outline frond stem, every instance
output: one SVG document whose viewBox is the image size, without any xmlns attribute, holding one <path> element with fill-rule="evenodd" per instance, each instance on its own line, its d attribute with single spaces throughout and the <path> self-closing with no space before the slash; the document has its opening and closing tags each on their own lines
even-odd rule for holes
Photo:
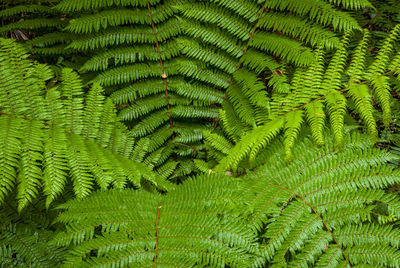
<svg viewBox="0 0 400 268">
<path fill-rule="evenodd" d="M 267 2 L 269 1 L 265 1 L 265 2 L 254 26 L 251 33 L 249 38 L 243 51 L 242 57 L 246 54 L 249 47 L 251 41 L 254 36 L 256 30 L 260 19 L 264 13 L 267 9 Z M 228 90 L 232 85 L 234 81 L 234 80 L 233 76 L 228 86 L 224 96 L 224 101 L 225 101 L 228 95 Z M 239 60 L 239 62 L 235 71 L 239 70 L 242 64 Z M 218 125 L 218 120 L 216 120 L 214 126 L 214 130 Z"/>
<path fill-rule="evenodd" d="M 150 19 L 154 37 L 158 55 L 159 55 L 159 59 L 162 72 L 161 76 L 164 82 L 165 95 L 167 104 L 167 108 L 169 116 L 169 122 L 171 130 L 173 128 L 173 124 L 170 110 L 170 106 L 168 92 L 167 76 L 165 73 L 164 65 L 162 59 L 162 57 L 158 40 L 157 39 L 157 34 L 155 28 L 154 22 L 152 18 L 152 14 L 150 5 L 148 0 L 146 0 Z"/>
<path fill-rule="evenodd" d="M 162 208 L 161 201 L 158 206 L 156 220 L 156 224 L 155 228 L 156 230 L 156 234 L 155 241 L 156 239 L 155 247 L 155 251 L 154 264 L 154 268 L 156 267 L 157 255 L 158 247 L 158 243 L 159 231 L 158 227 L 160 212 L 161 206 Z"/>
<path fill-rule="evenodd" d="M 353 267 L 352 266 L 342 247 L 340 245 L 338 241 L 333 233 L 330 229 L 327 224 L 321 216 L 311 204 L 302 196 L 292 190 L 287 188 L 280 185 L 277 185 L 271 184 L 271 186 L 276 187 L 288 192 L 293 193 L 291 194 L 299 198 L 309 207 L 310 207 L 314 214 L 317 215 L 323 224 L 325 228 L 330 234 L 335 243 L 341 251 L 343 256 L 349 267 Z"/>
</svg>

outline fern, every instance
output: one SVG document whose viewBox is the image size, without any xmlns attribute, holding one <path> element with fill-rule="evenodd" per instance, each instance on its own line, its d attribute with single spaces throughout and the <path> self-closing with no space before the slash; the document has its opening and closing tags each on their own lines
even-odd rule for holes
<svg viewBox="0 0 400 268">
<path fill-rule="evenodd" d="M 288 265 L 336 267 L 342 265 L 369 264 L 373 266 L 398 266 L 397 241 L 390 242 L 385 238 L 396 237 L 398 231 L 391 226 L 378 226 L 375 216 L 384 217 L 398 210 L 398 197 L 384 193 L 381 189 L 397 181 L 398 172 L 383 164 L 393 156 L 385 152 L 370 148 L 367 142 L 356 133 L 345 137 L 346 147 L 337 154 L 334 149 L 334 144 L 331 140 L 322 148 L 313 146 L 307 141 L 295 147 L 293 153 L 293 162 L 288 166 L 281 160 L 270 162 L 251 175 L 243 199 L 250 198 L 251 215 L 249 212 L 248 223 L 261 232 L 265 242 L 264 258 L 271 263 Z M 373 253 L 375 246 L 385 248 L 392 259 L 382 258 L 378 252 Z M 271 157 L 279 160 L 281 153 L 263 157 L 263 162 Z M 381 215 L 377 210 L 378 203 L 383 203 L 385 208 Z M 264 223 L 268 223 L 266 228 L 262 228 Z M 266 180 L 260 180 L 263 175 Z M 254 197 L 254 191 L 259 193 Z"/>
<path fill-rule="evenodd" d="M 0 81 L 1 89 L 0 105 L 1 113 L 0 122 L 1 166 L 0 171 L 3 178 L 0 189 L 0 201 L 3 202 L 7 195 L 18 185 L 16 197 L 19 201 L 19 211 L 37 198 L 42 187 L 47 198 L 47 206 L 62 193 L 69 177 L 72 182 L 75 194 L 79 197 L 84 197 L 95 188 L 95 183 L 104 189 L 112 185 L 119 188 L 124 187 L 128 181 L 140 187 L 142 177 L 157 185 L 157 181 L 163 184 L 161 180 L 156 179 L 145 165 L 129 160 L 133 147 L 133 138 L 126 129 L 117 119 L 112 105 L 109 100 L 105 102 L 101 87 L 94 83 L 86 97 L 79 77 L 70 69 L 63 69 L 61 83 L 56 87 L 47 89 L 45 82 L 54 77 L 47 66 L 35 64 L 25 59 L 27 55 L 21 47 L 10 40 L 0 39 L 1 77 Z"/>
<path fill-rule="evenodd" d="M 200 151 L 202 145 L 197 141 L 182 142 L 183 134 L 178 124 L 193 121 L 199 124 L 192 124 L 193 130 L 199 133 L 204 129 L 202 120 L 217 116 L 217 109 L 207 108 L 211 101 L 220 100 L 223 93 L 219 93 L 206 87 L 185 81 L 182 76 L 183 72 L 196 72 L 197 65 L 187 69 L 183 68 L 185 61 L 179 61 L 175 59 L 181 55 L 180 46 L 183 41 L 180 37 L 181 33 L 180 20 L 175 17 L 179 11 L 175 8 L 185 2 L 180 0 L 158 1 L 100 1 L 95 3 L 90 1 L 72 1 L 66 0 L 60 2 L 56 8 L 63 12 L 69 13 L 74 17 L 65 29 L 76 38 L 69 44 L 68 49 L 91 52 L 93 56 L 85 62 L 81 69 L 84 72 L 96 72 L 93 81 L 109 88 L 105 89 L 111 93 L 111 99 L 120 106 L 119 117 L 130 126 L 135 137 L 154 141 L 162 136 L 162 142 L 154 143 L 150 142 L 148 148 L 144 148 L 145 152 L 143 160 L 153 167 L 163 169 L 162 164 L 171 167 L 169 159 L 173 157 L 181 158 L 183 146 L 190 148 L 199 146 Z M 161 159 L 153 157 L 163 151 L 172 149 L 173 153 L 169 157 Z M 90 15 L 82 12 L 86 10 L 93 10 L 101 7 L 101 11 Z M 175 164 L 177 174 L 180 168 L 189 171 L 185 168 Z M 195 152 L 184 155 L 190 158 L 194 156 Z M 173 131 L 164 131 L 167 126 Z M 175 138 L 182 140 L 174 143 Z M 210 72 L 208 79 L 213 79 Z"/>
<path fill-rule="evenodd" d="M 239 221 L 235 221 L 234 212 L 230 200 L 237 184 L 227 177 L 215 176 L 204 176 L 186 182 L 177 189 L 165 196 L 151 195 L 144 192 L 134 192 L 129 190 L 97 193 L 85 201 L 72 201 L 63 206 L 67 211 L 59 217 L 58 221 L 67 224 L 67 231 L 56 236 L 54 243 L 61 245 L 75 244 L 76 248 L 67 255 L 66 266 L 73 265 L 83 266 L 88 265 L 126 266 L 131 265 L 137 267 L 174 265 L 224 267 L 228 265 L 232 267 L 244 267 L 253 261 L 257 248 L 253 235 L 249 229 L 243 229 L 244 225 Z M 97 204 L 104 201 L 107 206 L 98 211 Z M 198 189 L 198 183 L 202 183 L 203 187 Z M 101 233 L 96 233 L 95 229 L 101 229 Z M 126 208 L 121 211 L 121 205 Z M 139 208 L 136 204 L 142 204 Z M 86 254 L 92 252 L 91 256 Z"/>
<path fill-rule="evenodd" d="M 272 56 L 279 57 L 281 61 L 300 66 L 306 66 L 315 63 L 311 48 L 322 45 L 329 49 L 339 46 L 339 40 L 336 34 L 348 29 L 359 29 L 358 23 L 346 13 L 336 10 L 334 6 L 322 1 L 313 2 L 307 1 L 303 11 L 291 1 L 284 1 L 280 7 L 275 1 L 262 3 L 239 1 L 200 1 L 182 0 L 154 1 L 82 1 L 63 0 L 55 8 L 73 17 L 65 30 L 75 38 L 67 47 L 73 51 L 80 51 L 94 56 L 87 60 L 81 70 L 87 72 L 97 72 L 93 81 L 107 87 L 106 91 L 112 93 L 111 98 L 120 105 L 121 111 L 120 116 L 131 127 L 138 137 L 147 138 L 151 133 L 163 130 L 167 124 L 173 130 L 169 139 L 148 152 L 149 155 L 164 146 L 168 147 L 177 138 L 181 135 L 175 125 L 181 122 L 194 121 L 197 125 L 193 124 L 194 130 L 205 129 L 202 121 L 217 120 L 217 109 L 205 108 L 210 105 L 217 107 L 221 104 L 220 98 L 211 100 L 209 96 L 214 95 L 220 96 L 224 94 L 244 121 L 250 117 L 245 115 L 251 109 L 241 108 L 251 105 L 261 106 L 249 114 L 255 120 L 247 120 L 251 126 L 264 123 L 266 119 L 262 115 L 266 113 L 268 99 L 264 94 L 257 92 L 262 88 L 251 85 L 254 79 L 246 81 L 246 75 L 255 69 L 258 74 L 266 70 L 272 72 L 281 66 Z M 346 3 L 346 7 L 368 6 L 364 3 Z M 246 97 L 241 97 L 241 86 L 247 84 Z M 182 146 L 197 147 L 195 143 L 189 143 Z M 145 105 L 141 112 L 137 113 L 137 107 Z M 175 94 L 179 94 L 179 102 L 175 102 Z M 137 93 L 139 89 L 142 93 L 139 98 Z M 196 89 L 203 90 L 194 95 Z M 239 70 L 242 64 L 247 67 Z M 208 102 L 198 102 L 204 99 Z M 191 109 L 190 104 L 196 107 Z"/>
<path fill-rule="evenodd" d="M 3 25 L 0 29 L 0 35 L 18 39 L 25 43 L 28 50 L 37 54 L 45 56 L 40 60 L 48 61 L 47 55 L 55 61 L 57 55 L 65 55 L 67 54 L 65 50 L 66 44 L 71 40 L 69 35 L 61 32 L 61 29 L 68 25 L 68 21 L 63 14 L 53 8 L 57 1 L 47 1 L 43 2 L 39 1 L 30 1 L 30 3 L 16 3 L 14 2 L 4 9 L 0 11 L 0 19 Z"/>
<path fill-rule="evenodd" d="M 44 207 L 44 200 L 38 200 L 35 205 L 27 208 L 22 215 L 15 210 L 16 205 L 14 201 L 9 198 L 6 203 L 3 203 L 0 207 L 0 266 L 5 267 L 52 267 L 57 266 L 64 261 L 65 249 L 50 245 L 49 242 L 53 236 L 57 233 L 56 228 L 60 228 L 63 226 L 50 224 L 57 214 L 55 210 L 49 211 L 40 208 Z"/>
<path fill-rule="evenodd" d="M 220 174 L 203 175 L 188 181 L 166 196 L 152 195 L 142 192 L 122 191 L 100 192 L 84 200 L 73 200 L 59 207 L 65 211 L 58 218 L 58 222 L 66 224 L 67 230 L 54 238 L 53 245 L 72 245 L 67 255 L 66 266 L 76 265 L 137 266 L 143 267 L 175 265 L 225 267 L 250 267 L 281 266 L 324 267 L 351 266 L 361 264 L 374 266 L 397 267 L 400 261 L 398 253 L 399 241 L 399 231 L 389 224 L 380 224 L 376 217 L 386 218 L 388 214 L 399 215 L 400 203 L 398 197 L 384 192 L 385 187 L 400 182 L 399 172 L 385 163 L 394 157 L 386 152 L 371 148 L 362 135 L 352 134 L 345 137 L 346 149 L 336 153 L 332 138 L 322 148 L 314 145 L 307 139 L 293 147 L 293 162 L 289 165 L 284 161 L 282 143 L 275 143 L 276 150 L 266 150 L 263 160 L 267 163 L 239 181 Z M 378 212 L 379 203 L 384 205 L 384 212 Z M 255 243 L 256 235 L 260 236 L 259 243 Z M 108 205 L 99 208 L 99 203 Z"/>
<path fill-rule="evenodd" d="M 288 161 L 291 157 L 291 148 L 304 122 L 309 124 L 315 141 L 319 144 L 323 144 L 323 129 L 326 121 L 324 117 L 328 116 L 337 147 L 341 147 L 343 142 L 344 118 L 349 107 L 358 114 L 370 133 L 371 142 L 376 143 L 378 135 L 378 128 L 374 114 L 374 102 L 380 105 L 383 112 L 383 121 L 386 127 L 390 122 L 390 98 L 391 100 L 389 81 L 391 75 L 397 68 L 397 64 L 387 65 L 389 59 L 382 56 L 392 53 L 393 46 L 386 47 L 377 53 L 375 60 L 368 67 L 366 59 L 370 57 L 366 49 L 369 37 L 368 32 L 365 30 L 365 36 L 356 48 L 352 57 L 352 61 L 347 67 L 347 48 L 350 36 L 346 35 L 343 41 L 334 54 L 326 68 L 322 50 L 316 51 L 316 63 L 303 71 L 299 69 L 292 77 L 290 93 L 281 92 L 273 88 L 270 100 L 266 99 L 265 103 L 269 103 L 266 110 L 268 117 L 266 121 L 260 121 L 255 125 L 249 119 L 253 120 L 261 104 L 247 103 L 243 100 L 245 93 L 245 88 L 238 92 L 228 91 L 228 96 L 234 105 L 242 107 L 236 109 L 234 116 L 251 126 L 251 131 L 240 141 L 235 140 L 236 146 L 226 154 L 227 156 L 218 167 L 226 170 L 232 168 L 236 170 L 241 161 L 249 157 L 250 160 L 254 159 L 260 149 L 265 147 L 278 132 L 283 130 L 286 139 L 285 144 Z M 255 92 L 256 99 L 261 99 L 257 94 L 262 93 L 263 88 L 254 80 L 250 84 Z M 391 44 L 398 34 L 396 27 L 386 41 L 387 44 Z M 371 69 L 378 70 L 375 77 L 367 74 Z M 220 120 L 233 120 L 223 116 Z M 266 129 L 270 130 L 274 133 L 271 137 Z M 271 126 L 280 126 L 277 128 L 272 131 Z M 235 135 L 227 130 L 229 136 Z"/>
</svg>

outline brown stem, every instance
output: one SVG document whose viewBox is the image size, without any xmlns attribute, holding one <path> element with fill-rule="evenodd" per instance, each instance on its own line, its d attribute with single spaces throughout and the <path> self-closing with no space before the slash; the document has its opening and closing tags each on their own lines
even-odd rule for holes
<svg viewBox="0 0 400 268">
<path fill-rule="evenodd" d="M 250 44 L 250 42 L 254 36 L 256 30 L 258 25 L 259 20 L 266 10 L 266 5 L 268 1 L 265 1 L 265 3 L 259 15 L 248 40 L 244 50 L 243 51 L 242 58 L 246 54 Z M 228 95 L 228 90 L 232 85 L 234 81 L 234 80 L 233 76 L 226 90 L 224 97 L 224 101 L 225 101 Z M 235 71 L 239 70 L 241 66 L 241 62 L 239 61 Z M 214 129 L 218 126 L 218 120 L 215 120 Z"/>
<path fill-rule="evenodd" d="M 282 190 L 290 192 L 295 196 L 299 198 L 309 207 L 310 207 L 314 214 L 317 215 L 323 224 L 325 229 L 329 232 L 332 238 L 339 249 L 340 249 L 345 260 L 349 266 L 350 267 L 352 267 L 350 262 L 343 249 L 340 245 L 335 236 L 328 226 L 327 224 L 321 216 L 311 204 L 307 201 L 306 201 L 304 197 L 298 194 L 292 190 L 287 188 L 280 185 L 271 185 L 273 186 L 282 189 Z"/>
<path fill-rule="evenodd" d="M 157 256 L 158 246 L 158 242 L 159 232 L 158 227 L 160 212 L 161 206 L 162 208 L 161 201 L 158 206 L 157 213 L 155 229 L 156 229 L 156 234 L 155 241 L 156 239 L 155 249 L 154 266 L 154 268 L 156 267 Z"/>
<path fill-rule="evenodd" d="M 162 72 L 161 76 L 164 82 L 165 95 L 167 104 L 167 109 L 170 116 L 169 118 L 170 128 L 173 128 L 173 124 L 170 110 L 170 106 L 168 94 L 167 76 L 165 73 L 164 65 L 162 59 L 162 57 L 158 40 L 157 39 L 157 34 L 156 32 L 154 23 L 152 18 L 152 14 L 149 2 L 150 1 L 146 0 L 149 13 L 149 17 L 150 17 L 153 34 L 155 39 L 155 43 L 157 48 L 157 52 L 159 55 L 159 59 Z"/>
</svg>

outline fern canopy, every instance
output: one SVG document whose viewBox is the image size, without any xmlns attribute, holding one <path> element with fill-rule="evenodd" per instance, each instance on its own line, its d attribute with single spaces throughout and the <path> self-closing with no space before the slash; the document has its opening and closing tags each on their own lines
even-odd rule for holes
<svg viewBox="0 0 400 268">
<path fill-rule="evenodd" d="M 248 72 L 234 75 L 237 81 L 242 81 L 241 87 L 233 87 L 228 92 L 228 99 L 232 101 L 232 106 L 225 106 L 224 116 L 220 118 L 224 135 L 229 137 L 229 146 L 223 148 L 215 146 L 217 135 L 206 137 L 210 149 L 218 151 L 226 156 L 221 158 L 216 170 L 235 170 L 249 166 L 245 164 L 247 159 L 250 166 L 261 150 L 269 145 L 271 141 L 281 133 L 285 136 L 285 146 L 286 158 L 289 162 L 292 158 L 292 149 L 300 131 L 306 124 L 310 129 L 315 142 L 321 146 L 324 142 L 323 134 L 326 121 L 330 124 L 337 148 L 342 148 L 345 122 L 345 116 L 349 113 L 357 114 L 369 132 L 371 144 L 376 144 L 378 137 L 378 126 L 376 116 L 377 112 L 381 110 L 384 126 L 389 127 L 391 119 L 391 105 L 392 99 L 390 82 L 395 78 L 394 74 L 398 67 L 396 63 L 389 65 L 390 60 L 396 61 L 396 50 L 394 44 L 399 35 L 399 26 L 396 26 L 384 41 L 385 46 L 372 56 L 367 51 L 370 35 L 368 31 L 364 31 L 364 36 L 355 47 L 354 52 L 348 53 L 352 34 L 348 31 L 327 64 L 326 53 L 321 48 L 315 51 L 315 62 L 307 68 L 297 68 L 291 79 L 290 86 L 286 89 L 282 90 L 282 81 L 277 80 L 269 99 L 264 93 L 265 88 L 256 78 L 251 76 Z M 265 102 L 258 103 L 250 99 L 259 100 L 264 97 Z M 281 73 L 277 73 L 277 77 L 288 79 Z M 249 102 L 245 102 L 246 94 L 249 94 Z M 234 139 L 241 135 L 245 135 L 243 139 Z M 234 128 L 235 124 L 243 127 Z"/>
<path fill-rule="evenodd" d="M 188 181 L 175 190 L 163 196 L 128 190 L 97 193 L 85 200 L 73 200 L 59 207 L 65 211 L 58 218 L 58 222 L 66 224 L 68 231 L 58 234 L 54 240 L 55 245 L 71 245 L 66 266 L 73 265 L 83 266 L 90 265 L 147 267 L 154 265 L 164 267 L 172 265 L 226 267 L 262 267 L 266 264 L 308 267 L 334 267 L 350 265 L 364 265 L 394 267 L 399 265 L 399 231 L 387 223 L 390 216 L 400 217 L 400 201 L 397 196 L 385 193 L 384 188 L 399 182 L 400 173 L 385 163 L 394 157 L 383 150 L 372 149 L 364 137 L 358 134 L 349 134 L 345 138 L 346 149 L 336 153 L 333 140 L 329 139 L 322 148 L 314 145 L 311 140 L 306 139 L 294 147 L 293 154 L 294 161 L 287 166 L 283 156 L 282 143 L 275 143 L 274 149 L 267 152 L 263 160 L 274 159 L 240 180 L 219 174 L 203 175 Z M 257 236 L 261 237 L 260 243 L 256 243 Z M 381 258 L 384 251 L 388 258 Z"/>
</svg>

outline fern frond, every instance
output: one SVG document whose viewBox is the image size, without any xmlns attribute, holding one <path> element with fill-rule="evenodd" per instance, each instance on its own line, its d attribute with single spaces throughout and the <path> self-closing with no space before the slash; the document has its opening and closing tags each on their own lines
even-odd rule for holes
<svg viewBox="0 0 400 268">
<path fill-rule="evenodd" d="M 39 19 L 34 19 L 24 20 L 13 23 L 0 27 L 0 33 L 9 32 L 7 31 L 22 29 L 30 30 L 34 30 L 42 28 L 62 27 L 66 25 L 66 22 L 59 19 L 51 19 L 41 18 Z"/>
<path fill-rule="evenodd" d="M 119 67 L 114 68 L 101 73 L 92 81 L 97 82 L 105 86 L 109 86 L 118 84 L 127 83 L 138 80 L 143 78 L 156 77 L 161 77 L 162 71 L 162 67 L 158 64 L 138 64 Z M 177 68 L 181 67 L 176 63 L 171 63 L 165 66 L 166 75 L 171 76 L 178 73 Z"/>
<path fill-rule="evenodd" d="M 97 1 L 91 0 L 63 0 L 57 5 L 57 9 L 62 10 L 60 11 L 68 12 L 86 10 L 109 7 L 116 5 L 124 6 L 139 7 L 146 7 L 146 1 L 142 0 L 101 0 Z M 159 2 L 161 0 L 149 0 L 149 4 L 153 5 Z"/>
<path fill-rule="evenodd" d="M 377 265 L 391 265 L 391 260 L 368 254 L 370 248 L 378 245 L 388 249 L 388 254 L 397 260 L 398 243 L 395 230 L 383 225 L 378 227 L 370 217 L 374 212 L 374 203 L 387 202 L 397 207 L 400 199 L 391 197 L 382 190 L 388 184 L 396 183 L 399 174 L 385 163 L 391 157 L 388 153 L 371 148 L 364 138 L 356 133 L 345 137 L 346 149 L 336 152 L 333 140 L 329 140 L 323 148 L 312 146 L 309 140 L 295 146 L 293 150 L 293 161 L 288 165 L 284 164 L 282 150 L 277 154 L 267 153 L 264 160 L 273 159 L 253 173 L 243 187 L 244 191 L 243 200 L 250 200 L 247 223 L 265 238 L 264 260 L 270 264 L 283 265 L 303 265 L 311 267 L 337 267 L 338 263 L 354 265 L 361 263 L 369 263 Z M 352 251 L 361 253 L 352 256 Z"/>
<path fill-rule="evenodd" d="M 161 25 L 155 37 L 151 28 L 142 26 L 132 27 L 113 28 L 104 30 L 94 34 L 73 41 L 68 47 L 73 49 L 84 50 L 95 49 L 113 45 L 127 44 L 138 43 L 152 43 L 156 41 L 163 41 L 180 33 L 180 29 L 179 24 L 177 19 L 172 19 Z"/>
<path fill-rule="evenodd" d="M 196 180 L 190 180 L 166 196 L 152 195 L 142 192 L 133 192 L 129 190 L 99 193 L 83 202 L 76 200 L 70 202 L 63 206 L 67 210 L 59 217 L 59 221 L 67 224 L 67 232 L 59 235 L 54 242 L 61 245 L 76 244 L 75 248 L 67 258 L 67 263 L 82 264 L 94 264 L 123 265 L 128 262 L 132 265 L 136 266 L 163 265 L 164 263 L 189 266 L 196 265 L 203 265 L 215 267 L 223 267 L 227 265 L 234 267 L 247 266 L 254 258 L 257 247 L 251 232 L 243 228 L 243 224 L 235 220 L 229 207 L 229 198 L 236 184 L 232 182 L 230 178 L 219 175 L 197 177 Z M 102 227 L 102 235 L 94 235 L 94 229 L 88 229 L 87 224 Z M 96 212 L 99 202 L 104 203 L 101 213 Z M 143 204 L 142 200 L 147 200 L 144 206 L 136 207 L 138 203 Z M 93 254 L 89 257 L 86 253 L 93 250 Z M 207 184 L 197 188 L 198 183 Z M 120 203 L 126 208 L 121 210 Z M 223 218 L 217 215 L 222 212 Z M 82 213 L 82 205 L 86 208 Z M 197 189 L 194 193 L 191 189 Z M 99 217 L 90 215 L 102 215 Z M 205 199 L 214 200 L 210 202 Z"/>
<path fill-rule="evenodd" d="M 373 6 L 370 1 L 366 0 L 329 0 L 330 3 L 333 3 L 337 5 L 341 5 L 345 7 L 345 8 L 358 9 L 362 9 L 368 7 L 373 7 Z"/>
<path fill-rule="evenodd" d="M 364 120 L 370 134 L 372 145 L 376 142 L 378 135 L 376 123 L 373 114 L 374 109 L 371 101 L 372 97 L 369 93 L 369 89 L 366 85 L 358 84 L 350 85 L 348 93 L 352 98 L 355 102 L 356 109 L 360 116 Z"/>
<path fill-rule="evenodd" d="M 0 202 L 2 203 L 17 184 L 18 211 L 20 211 L 39 197 L 42 186 L 47 199 L 45 204 L 49 206 L 63 191 L 68 181 L 72 182 L 74 193 L 80 198 L 87 195 L 98 185 L 104 189 L 111 185 L 124 186 L 127 180 L 140 187 L 142 178 L 155 185 L 164 183 L 152 175 L 150 169 L 144 165 L 130 160 L 133 144 L 132 136 L 118 121 L 110 101 L 104 103 L 101 86 L 94 84 L 85 98 L 84 89 L 77 74 L 70 69 L 62 69 L 61 74 L 61 83 L 46 92 L 46 80 L 55 78 L 48 67 L 29 62 L 25 59 L 27 55 L 22 48 L 13 41 L 0 39 L 0 72 L 7 73 L 6 77 L 0 78 L 2 90 L 5 94 L 0 95 L 1 124 L 0 135 L 1 146 L 0 171 L 4 178 L 0 186 Z M 20 65 L 15 64 L 18 57 Z"/>
<path fill-rule="evenodd" d="M 289 160 L 291 159 L 292 149 L 294 145 L 296 139 L 300 131 L 301 126 L 303 122 L 303 117 L 304 115 L 302 110 L 296 110 L 298 111 L 293 111 L 288 114 L 285 118 L 286 122 L 285 123 L 285 140 L 284 144 L 285 144 L 286 159 Z"/>
<path fill-rule="evenodd" d="M 122 65 L 129 63 L 142 62 L 147 60 L 150 61 L 158 61 L 160 56 L 158 53 L 157 49 L 152 46 L 142 45 L 144 46 L 127 47 L 112 49 L 98 54 L 89 60 L 82 66 L 81 70 L 88 71 L 106 70 L 108 68 L 113 65 L 115 66 Z M 177 43 L 174 40 L 160 46 L 160 52 L 162 60 L 168 60 L 178 55 L 179 51 Z"/>
<path fill-rule="evenodd" d="M 234 16 L 224 8 L 217 8 L 213 5 L 201 4 L 190 3 L 185 6 L 180 6 L 180 9 L 183 10 L 182 14 L 186 17 L 197 21 L 201 21 L 207 23 L 217 24 L 220 28 L 236 36 L 242 40 L 246 40 L 250 38 L 251 32 L 251 28 L 244 19 L 239 16 Z"/>
<path fill-rule="evenodd" d="M 333 133 L 335 137 L 336 146 L 338 147 L 342 146 L 343 139 L 344 117 L 346 110 L 347 105 L 346 104 L 346 100 L 345 96 L 341 93 L 337 91 L 332 90 L 326 97 L 325 99 L 330 120 Z"/>
<path fill-rule="evenodd" d="M 10 17 L 23 13 L 32 13 L 36 12 L 51 13 L 57 13 L 57 11 L 47 6 L 42 5 L 38 5 L 32 4 L 34 5 L 17 5 L 13 7 L 7 8 L 4 9 L 0 11 L 0 18 Z"/>
<path fill-rule="evenodd" d="M 284 160 L 283 143 L 275 143 L 273 149 L 264 151 L 264 165 L 240 180 L 218 174 L 203 175 L 185 182 L 166 195 L 153 194 L 129 190 L 118 191 L 114 190 L 99 192 L 83 200 L 72 200 L 61 206 L 63 211 L 57 221 L 66 225 L 66 231 L 57 235 L 51 244 L 61 246 L 69 246 L 66 265 L 94 265 L 98 264 L 146 266 L 161 265 L 165 263 L 176 265 L 197 265 L 218 267 L 277 266 L 332 267 L 363 264 L 393 267 L 398 265 L 399 232 L 394 225 L 379 224 L 372 215 L 385 212 L 376 211 L 377 204 L 382 203 L 392 208 L 396 215 L 400 213 L 400 199 L 386 193 L 383 189 L 400 181 L 400 173 L 385 163 L 393 157 L 385 151 L 372 149 L 366 139 L 357 133 L 346 135 L 344 142 L 346 146 L 340 151 L 335 150 L 334 140 L 330 138 L 323 147 L 315 147 L 308 138 L 293 147 L 293 161 L 288 165 Z M 181 163 L 177 173 L 185 174 L 191 163 Z M 165 172 L 175 168 L 176 163 L 170 162 L 165 166 Z M 206 173 L 213 173 L 205 163 L 198 163 Z M 257 244 L 254 239 L 258 236 L 262 239 Z"/>
<path fill-rule="evenodd" d="M 254 161 L 256 156 L 258 152 L 266 146 L 280 131 L 284 126 L 284 119 L 278 119 L 269 122 L 263 126 L 260 126 L 255 128 L 244 136 L 241 141 L 236 144 L 229 153 L 226 158 L 225 157 L 215 169 L 219 171 L 223 171 L 231 169 L 235 170 L 243 159 L 248 156 L 250 161 Z"/>
<path fill-rule="evenodd" d="M 337 47 L 340 41 L 336 35 L 332 32 L 318 25 L 311 24 L 297 16 L 289 16 L 277 13 L 270 12 L 263 14 L 263 15 L 258 24 L 260 28 L 274 31 L 283 33 L 294 38 L 297 38 L 304 42 L 309 43 L 313 46 L 323 45 L 325 48 L 330 49 Z"/>
<path fill-rule="evenodd" d="M 289 0 L 280 1 L 280 0 L 267 1 L 266 6 L 267 8 L 276 9 L 282 11 L 287 11 L 292 12 L 300 16 L 307 16 L 311 19 L 325 26 L 332 26 L 334 30 L 342 31 L 360 29 L 358 24 L 355 19 L 348 14 L 343 12 L 338 11 L 329 4 L 324 1 L 318 0 L 293 1 Z"/>
<path fill-rule="evenodd" d="M 280 36 L 276 34 L 272 34 L 259 32 L 255 34 L 254 39 L 251 40 L 250 45 L 255 48 L 263 50 L 283 58 L 300 66 L 305 66 L 309 65 L 313 63 L 315 59 L 310 49 L 306 47 L 304 47 L 298 42 L 294 40 Z"/>
</svg>

